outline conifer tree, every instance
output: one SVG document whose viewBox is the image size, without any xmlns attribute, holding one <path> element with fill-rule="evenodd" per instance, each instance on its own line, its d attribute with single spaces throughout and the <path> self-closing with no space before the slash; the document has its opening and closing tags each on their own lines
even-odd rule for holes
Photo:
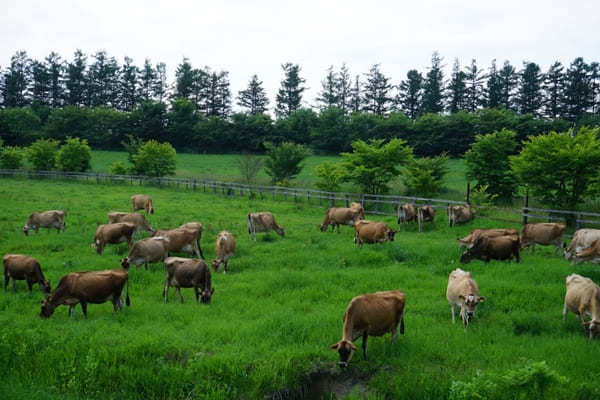
<svg viewBox="0 0 600 400">
<path fill-rule="evenodd" d="M 289 117 L 292 112 L 300 108 L 302 99 L 302 94 L 306 89 L 304 85 L 305 79 L 300 77 L 300 68 L 298 64 L 293 64 L 289 62 L 281 65 L 284 72 L 284 78 L 281 82 L 281 86 L 276 97 L 276 104 L 275 113 L 278 118 L 282 118 Z"/>
<path fill-rule="evenodd" d="M 248 84 L 248 86 L 245 90 L 239 91 L 237 104 L 242 107 L 246 108 L 250 115 L 258 115 L 266 112 L 269 102 L 264 89 L 262 86 L 263 82 L 259 80 L 255 73 Z"/>
</svg>

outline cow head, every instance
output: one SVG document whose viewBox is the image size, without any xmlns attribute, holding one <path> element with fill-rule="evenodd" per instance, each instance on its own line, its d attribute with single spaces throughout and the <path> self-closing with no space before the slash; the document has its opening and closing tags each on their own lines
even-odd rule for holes
<svg viewBox="0 0 600 400">
<path fill-rule="evenodd" d="M 461 310 L 460 314 L 463 321 L 463 325 L 466 327 L 470 322 L 474 314 L 479 303 L 484 302 L 484 298 L 477 295 L 470 294 L 467 296 L 460 294 L 459 298 L 461 301 Z"/>
<path fill-rule="evenodd" d="M 57 305 L 52 302 L 51 297 L 50 295 L 41 301 L 41 310 L 40 317 L 43 318 L 48 318 L 53 314 L 55 309 L 56 309 Z"/>
<path fill-rule="evenodd" d="M 324 224 L 320 224 L 322 225 L 319 225 L 319 228 L 321 232 L 325 232 L 327 230 L 328 226 Z"/>
<path fill-rule="evenodd" d="M 387 233 L 387 237 L 389 241 L 394 241 L 394 237 L 396 232 L 392 230 L 388 229 Z"/>
<path fill-rule="evenodd" d="M 149 204 L 148 211 L 150 214 L 154 214 L 154 209 L 152 205 L 153 204 Z"/>
<path fill-rule="evenodd" d="M 211 264 L 215 272 L 219 271 L 218 270 L 218 269 L 223 261 L 222 260 L 217 258 L 218 259 L 213 260 Z"/>
<path fill-rule="evenodd" d="M 591 320 L 587 322 L 583 322 L 583 325 L 585 329 L 589 330 L 589 339 L 591 340 L 595 339 L 596 335 L 600 332 L 600 321 L 592 319 L 593 320 Z"/>
<path fill-rule="evenodd" d="M 352 358 L 353 354 L 357 349 L 355 345 L 349 340 L 342 339 L 342 340 L 332 345 L 331 349 L 338 351 L 339 355 L 339 360 L 338 364 L 341 368 L 345 368 L 348 364 Z"/>
<path fill-rule="evenodd" d="M 26 225 L 22 227 L 22 229 L 25 235 L 28 236 L 28 234 L 29 230 L 33 229 L 28 226 L 30 225 Z"/>
<path fill-rule="evenodd" d="M 204 304 L 210 304 L 211 300 L 211 298 L 215 290 L 216 289 L 213 288 L 209 289 L 204 289 L 201 294 L 201 302 Z"/>
<path fill-rule="evenodd" d="M 472 245 L 467 248 L 467 250 L 462 253 L 460 260 L 461 263 L 467 263 L 474 259 L 480 258 L 481 254 L 482 255 L 487 244 L 487 238 L 483 237 L 478 237 Z"/>
<path fill-rule="evenodd" d="M 95 240 L 95 242 L 91 244 L 92 248 L 98 253 L 96 254 L 101 254 L 103 250 L 103 247 L 100 240 Z"/>
<path fill-rule="evenodd" d="M 124 269 L 128 269 L 131 264 L 130 263 L 129 257 L 127 257 L 120 260 L 121 265 Z"/>
<path fill-rule="evenodd" d="M 39 286 L 41 291 L 46 294 L 50 294 L 51 292 L 51 288 L 50 281 L 48 280 L 44 280 L 40 282 Z"/>
</svg>

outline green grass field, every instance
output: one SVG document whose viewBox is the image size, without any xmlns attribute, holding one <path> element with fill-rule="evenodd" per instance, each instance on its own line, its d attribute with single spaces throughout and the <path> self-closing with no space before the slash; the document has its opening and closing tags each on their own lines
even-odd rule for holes
<svg viewBox="0 0 600 400">
<path fill-rule="evenodd" d="M 105 223 L 108 210 L 128 211 L 130 195 L 143 192 L 153 196 L 156 213 L 148 218 L 155 228 L 170 228 L 195 219 L 204 223 L 202 246 L 208 261 L 214 257 L 213 243 L 219 230 L 227 229 L 237 238 L 238 252 L 230 262 L 230 274 L 213 274 L 214 296 L 210 305 L 195 304 L 192 289 L 183 289 L 183 305 L 172 291 L 168 305 L 163 302 L 164 271 L 161 264 L 130 270 L 131 307 L 114 314 L 111 304 L 89 305 L 87 320 L 78 306 L 72 319 L 62 305 L 48 321 L 39 317 L 42 294 L 36 287 L 30 295 L 24 282 L 18 282 L 16 293 L 0 290 L 0 399 L 32 398 L 165 399 L 186 398 L 264 398 L 276 392 L 278 398 L 324 395 L 329 389 L 318 391 L 317 378 L 338 384 L 354 397 L 419 399 L 500 398 L 599 398 L 599 342 L 589 342 L 575 315 L 569 314 L 565 323 L 561 317 L 566 276 L 574 271 L 600 282 L 600 272 L 595 264 L 572 266 L 548 248 L 539 248 L 536 256 L 524 252 L 522 264 L 500 262 L 460 264 L 456 238 L 478 227 L 503 226 L 497 222 L 482 219 L 450 229 L 442 209 L 434 225 L 417 234 L 415 226 L 401 227 L 394 242 L 355 248 L 352 229 L 344 227 L 341 234 L 318 231 L 325 209 L 302 202 L 231 198 L 183 190 L 100 185 L 68 182 L 1 179 L 0 184 L 0 253 L 20 253 L 37 257 L 53 288 L 68 271 L 117 268 L 127 249 L 125 244 L 108 246 L 103 255 L 96 255 L 91 246 L 97 224 Z M 329 347 L 341 338 L 343 312 L 351 298 L 359 294 L 399 288 L 407 294 L 405 314 L 406 334 L 391 344 L 388 336 L 369 339 L 369 361 L 357 353 L 345 372 L 338 371 L 337 354 Z M 471 271 L 487 301 L 480 306 L 468 331 L 452 323 L 445 292 L 449 272 L 458 267 Z M 25 237 L 21 229 L 31 211 L 66 209 L 66 232 L 45 231 Z M 256 243 L 248 239 L 245 218 L 247 212 L 271 210 L 287 235 L 260 234 Z M 384 220 L 396 228 L 395 218 L 369 217 Z"/>
</svg>

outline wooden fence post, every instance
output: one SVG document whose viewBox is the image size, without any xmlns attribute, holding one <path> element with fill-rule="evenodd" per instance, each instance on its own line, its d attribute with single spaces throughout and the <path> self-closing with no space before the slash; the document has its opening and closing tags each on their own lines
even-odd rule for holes
<svg viewBox="0 0 600 400">
<path fill-rule="evenodd" d="M 581 220 L 582 216 L 580 211 L 578 214 L 577 212 L 576 229 L 577 230 L 579 230 L 581 225 Z"/>
<path fill-rule="evenodd" d="M 376 196 L 376 212 L 379 212 L 380 211 L 379 196 Z"/>
<path fill-rule="evenodd" d="M 470 182 L 467 182 L 467 186 L 466 201 L 467 204 L 470 204 Z"/>
<path fill-rule="evenodd" d="M 529 205 L 529 196 L 528 189 L 526 189 L 525 205 L 522 211 L 522 225 L 526 225 L 528 222 L 528 215 L 527 215 L 529 211 L 528 207 Z"/>
<path fill-rule="evenodd" d="M 349 198 L 347 194 L 345 194 L 345 200 L 346 208 L 349 208 Z"/>
</svg>

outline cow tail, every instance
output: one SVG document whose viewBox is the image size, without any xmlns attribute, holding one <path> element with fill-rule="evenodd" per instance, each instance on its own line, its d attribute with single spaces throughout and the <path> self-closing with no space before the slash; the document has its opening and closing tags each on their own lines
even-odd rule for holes
<svg viewBox="0 0 600 400">
<path fill-rule="evenodd" d="M 130 298 L 128 293 L 129 285 L 129 279 L 127 279 L 126 297 L 126 305 L 129 307 L 131 303 L 130 302 Z"/>
<path fill-rule="evenodd" d="M 400 325 L 400 333 L 404 335 L 405 330 L 404 321 L 403 315 L 402 314 Z"/>
</svg>

